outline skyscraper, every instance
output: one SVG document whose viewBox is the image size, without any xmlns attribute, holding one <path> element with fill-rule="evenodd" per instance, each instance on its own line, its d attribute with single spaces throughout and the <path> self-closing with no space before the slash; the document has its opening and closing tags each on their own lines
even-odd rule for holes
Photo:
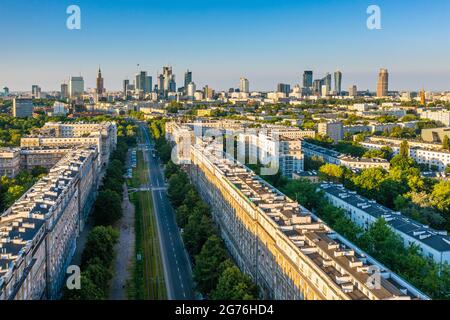
<svg viewBox="0 0 450 320">
<path fill-rule="evenodd" d="M 349 88 L 349 96 L 354 97 L 358 96 L 357 95 L 357 86 L 355 85 L 351 86 Z"/>
<path fill-rule="evenodd" d="M 388 95 L 388 77 L 389 79 L 388 70 L 386 69 L 380 69 L 377 86 L 377 97 L 387 97 Z"/>
<path fill-rule="evenodd" d="M 306 88 L 312 88 L 313 84 L 313 71 L 304 71 L 303 76 L 303 87 Z"/>
<path fill-rule="evenodd" d="M 185 92 L 187 92 L 187 88 L 188 86 L 192 81 L 192 72 L 188 70 L 185 72 L 184 79 L 184 86 Z"/>
<path fill-rule="evenodd" d="M 161 73 L 158 77 L 158 81 L 157 85 L 158 87 L 158 91 L 159 95 L 163 95 L 164 93 L 164 75 L 162 74 Z"/>
<path fill-rule="evenodd" d="M 193 97 L 196 91 L 196 86 L 194 82 L 190 82 L 187 86 L 187 96 L 189 97 Z"/>
<path fill-rule="evenodd" d="M 331 91 L 331 84 L 332 78 L 330 73 L 327 73 L 325 77 L 322 79 L 323 83 L 321 84 L 327 86 L 327 90 L 328 92 Z"/>
<path fill-rule="evenodd" d="M 321 89 L 324 82 L 323 79 L 315 79 L 313 83 L 312 90 L 314 95 L 320 95 L 321 93 Z"/>
<path fill-rule="evenodd" d="M 249 91 L 249 83 L 248 79 L 247 79 L 243 77 L 241 77 L 240 80 L 240 92 L 248 93 Z"/>
<path fill-rule="evenodd" d="M 68 98 L 69 96 L 69 89 L 67 84 L 66 83 L 62 83 L 64 84 L 61 84 L 61 93 L 60 95 L 63 100 Z"/>
<path fill-rule="evenodd" d="M 96 91 L 97 95 L 102 95 L 104 91 L 104 81 L 102 77 L 102 72 L 101 74 L 100 66 L 98 72 L 98 73 L 96 81 Z"/>
<path fill-rule="evenodd" d="M 37 85 L 32 85 L 32 97 L 38 99 L 40 98 L 41 94 L 41 88 Z"/>
<path fill-rule="evenodd" d="M 203 88 L 204 94 L 204 98 L 207 99 L 212 99 L 214 95 L 214 90 L 207 85 Z"/>
<path fill-rule="evenodd" d="M 126 100 L 128 94 L 129 80 L 127 79 L 126 78 L 123 82 L 123 95 Z"/>
<path fill-rule="evenodd" d="M 286 96 L 288 96 L 290 92 L 290 86 L 289 84 L 279 83 L 277 86 L 277 92 L 281 92 L 286 94 Z"/>
<path fill-rule="evenodd" d="M 140 71 L 136 76 L 135 85 L 135 89 L 141 93 L 146 94 L 151 92 L 152 82 L 152 78 L 151 76 L 147 76 L 147 72 L 145 71 Z"/>
<path fill-rule="evenodd" d="M 8 87 L 4 87 L 3 90 L 3 94 L 4 96 L 8 96 L 9 94 L 9 88 Z"/>
<path fill-rule="evenodd" d="M 170 66 L 164 66 L 163 69 L 164 84 L 163 89 L 164 92 L 168 92 L 169 90 L 169 83 L 171 79 L 172 73 L 172 67 Z"/>
<path fill-rule="evenodd" d="M 168 92 L 175 92 L 177 91 L 176 86 L 175 75 L 172 74 L 169 79 L 168 88 Z"/>
<path fill-rule="evenodd" d="M 145 92 L 148 93 L 152 92 L 152 76 L 148 76 L 146 77 L 145 88 Z"/>
<path fill-rule="evenodd" d="M 342 85 L 342 72 L 338 70 L 334 74 L 334 89 L 337 95 L 340 95 L 342 90 L 341 91 Z"/>
<path fill-rule="evenodd" d="M 69 81 L 69 95 L 71 99 L 77 98 L 81 97 L 84 92 L 84 80 L 82 76 L 76 77 L 72 76 Z"/>
</svg>

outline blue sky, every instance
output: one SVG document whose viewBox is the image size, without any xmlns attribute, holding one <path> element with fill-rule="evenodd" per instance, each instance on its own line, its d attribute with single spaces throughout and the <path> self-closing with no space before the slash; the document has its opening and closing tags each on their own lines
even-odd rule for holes
<svg viewBox="0 0 450 320">
<path fill-rule="evenodd" d="M 97 67 L 101 65 L 107 89 L 119 89 L 124 78 L 132 78 L 138 63 L 154 77 L 164 64 L 171 64 L 177 76 L 177 84 L 182 85 L 183 73 L 188 68 L 193 71 L 193 77 L 198 87 L 208 84 L 216 89 L 227 89 L 238 85 L 240 75 L 248 78 L 252 90 L 273 90 L 278 82 L 299 83 L 303 70 L 313 69 L 315 78 L 339 69 L 343 72 L 343 84 L 345 88 L 356 83 L 359 89 L 375 89 L 378 68 L 385 67 L 390 70 L 390 89 L 416 90 L 422 87 L 432 90 L 450 90 L 450 0 L 318 0 L 314 1 L 292 0 L 210 0 L 170 1 L 134 0 L 1 0 L 0 7 L 1 46 L 0 51 L 0 86 L 7 86 L 12 90 L 30 90 L 32 84 L 37 83 L 45 90 L 59 89 L 59 84 L 71 75 L 83 74 L 87 87 L 94 87 Z M 371 30 L 366 29 L 366 9 L 371 3 L 381 7 L 382 30 Z M 67 30 L 66 25 L 66 9 L 71 3 L 81 7 L 81 30 Z"/>
</svg>

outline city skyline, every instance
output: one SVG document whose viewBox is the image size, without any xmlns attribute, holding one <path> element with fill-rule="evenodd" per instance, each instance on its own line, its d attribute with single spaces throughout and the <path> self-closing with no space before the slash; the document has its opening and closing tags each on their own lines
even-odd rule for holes
<svg viewBox="0 0 450 320">
<path fill-rule="evenodd" d="M 249 1 L 244 4 L 233 0 L 227 5 L 219 0 L 213 4 L 203 1 L 190 2 L 188 6 L 182 2 L 168 4 L 151 1 L 135 1 L 109 3 L 80 1 L 75 2 L 81 9 L 81 30 L 68 30 L 65 26 L 67 16 L 66 9 L 71 3 L 64 1 L 47 1 L 43 4 L 38 1 L 19 1 L 4 3 L 4 10 L 0 14 L 0 25 L 5 32 L 3 40 L 11 49 L 1 53 L 3 63 L 0 78 L 0 86 L 8 86 L 11 91 L 27 91 L 36 83 L 45 91 L 59 90 L 61 83 L 70 77 L 81 74 L 86 79 L 86 88 L 95 88 L 96 70 L 101 64 L 107 90 L 121 90 L 123 79 L 133 79 L 137 64 L 155 78 L 163 65 L 171 64 L 178 77 L 178 85 L 182 86 L 183 73 L 188 69 L 193 70 L 197 87 L 208 85 L 218 91 L 239 86 L 239 77 L 246 76 L 254 90 L 273 90 L 277 83 L 301 84 L 303 70 L 313 70 L 315 79 L 338 70 L 343 71 L 342 86 L 344 90 L 355 83 L 360 90 L 375 91 L 378 70 L 385 67 L 390 73 L 390 90 L 416 91 L 423 87 L 437 91 L 450 90 L 450 66 L 446 63 L 450 47 L 446 43 L 439 44 L 439 50 L 431 50 L 437 45 L 434 39 L 446 39 L 450 24 L 445 16 L 450 4 L 441 2 L 426 3 L 419 1 L 378 1 L 381 11 L 382 30 L 369 30 L 366 26 L 368 1 L 357 1 L 350 4 L 336 1 L 327 1 L 327 5 L 297 1 L 283 1 L 275 3 L 268 1 Z M 110 19 L 116 15 L 121 18 Z"/>
</svg>

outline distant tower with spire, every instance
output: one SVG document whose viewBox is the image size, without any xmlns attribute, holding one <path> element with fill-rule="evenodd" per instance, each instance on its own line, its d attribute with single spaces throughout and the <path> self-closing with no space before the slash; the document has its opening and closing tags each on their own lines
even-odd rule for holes
<svg viewBox="0 0 450 320">
<path fill-rule="evenodd" d="M 420 92 L 420 102 L 422 106 L 425 106 L 426 104 L 426 97 L 424 87 Z"/>
<path fill-rule="evenodd" d="M 104 89 L 104 82 L 103 80 L 101 71 L 100 66 L 99 66 L 97 78 L 96 85 L 96 91 L 99 96 L 102 95 L 103 95 Z"/>
</svg>

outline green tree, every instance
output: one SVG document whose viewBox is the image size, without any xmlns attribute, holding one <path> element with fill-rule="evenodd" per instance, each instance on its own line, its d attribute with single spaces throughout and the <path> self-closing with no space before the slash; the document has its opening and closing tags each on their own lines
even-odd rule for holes
<svg viewBox="0 0 450 320">
<path fill-rule="evenodd" d="M 224 247 L 223 241 L 216 235 L 211 235 L 203 246 L 199 254 L 195 259 L 195 265 L 193 269 L 194 280 L 196 281 L 198 290 L 204 295 L 208 295 L 216 286 L 219 277 L 223 271 L 220 267 L 227 257 L 227 253 Z"/>
<path fill-rule="evenodd" d="M 236 266 L 232 266 L 225 269 L 219 278 L 217 288 L 213 291 L 211 295 L 212 299 L 219 300 L 251 300 L 257 298 L 257 287 L 248 276 L 242 273 Z"/>
<path fill-rule="evenodd" d="M 92 258 L 86 268 L 82 273 L 88 278 L 103 292 L 105 297 L 108 295 L 109 283 L 112 278 L 112 274 L 109 268 L 102 264 L 101 260 L 97 258 Z"/>
<path fill-rule="evenodd" d="M 82 255 L 82 266 L 88 266 L 92 260 L 96 263 L 100 263 L 105 266 L 109 266 L 113 260 L 114 254 L 114 245 L 116 244 L 119 235 L 117 231 L 110 226 L 97 226 L 89 233 L 85 248 Z"/>
<path fill-rule="evenodd" d="M 184 229 L 183 238 L 186 248 L 191 255 L 192 256 L 196 256 L 200 251 L 207 239 L 212 235 L 213 231 L 213 226 L 209 217 L 205 215 L 201 212 L 195 209 L 192 214 L 189 218 L 187 223 Z"/>
<path fill-rule="evenodd" d="M 297 180 L 290 180 L 285 186 L 281 188 L 281 191 L 293 198 L 297 201 L 304 206 L 309 209 L 317 208 L 317 206 L 321 201 L 322 203 L 324 198 L 322 193 L 317 191 L 317 186 L 308 180 L 304 179 L 299 179 Z"/>
<path fill-rule="evenodd" d="M 344 167 L 333 164 L 326 164 L 322 166 L 321 166 L 319 170 L 319 174 L 322 179 L 326 180 L 330 180 L 334 182 L 340 183 L 343 182 L 346 168 Z"/>
<path fill-rule="evenodd" d="M 179 171 L 179 170 L 178 166 L 173 163 L 172 161 L 168 161 L 168 162 L 165 167 L 164 174 L 165 172 L 165 176 L 168 180 L 174 174 L 178 173 Z"/>
<path fill-rule="evenodd" d="M 409 145 L 407 141 L 405 139 L 400 145 L 399 155 L 405 158 L 409 157 Z"/>
<path fill-rule="evenodd" d="M 121 206 L 122 200 L 120 196 L 117 192 L 107 189 L 108 190 L 103 190 L 98 193 L 97 199 L 95 203 L 95 207 L 93 215 L 94 221 L 96 225 L 109 225 L 113 224 L 121 218 L 122 214 L 122 208 Z"/>
<path fill-rule="evenodd" d="M 180 171 L 179 173 L 175 174 L 172 175 L 169 180 L 168 195 L 172 203 L 176 208 L 180 206 L 183 202 L 184 201 L 189 182 L 187 176 L 184 172 Z"/>
<path fill-rule="evenodd" d="M 399 236 L 392 231 L 383 218 L 379 218 L 376 222 L 372 224 L 367 232 L 361 237 L 361 242 L 368 253 L 379 259 L 383 262 L 394 267 L 399 260 L 398 253 L 403 251 L 403 244 Z"/>
<path fill-rule="evenodd" d="M 450 212 L 450 181 L 442 181 L 440 182 L 434 186 L 431 196 L 433 205 L 439 210 L 447 214 L 447 218 L 448 220 L 448 215 Z"/>
<path fill-rule="evenodd" d="M 75 289 L 71 290 L 65 288 L 64 295 L 64 299 L 69 300 L 80 300 L 84 301 L 89 300 L 101 300 L 105 299 L 105 295 L 103 291 L 95 285 L 95 283 L 88 277 L 84 275 L 81 275 L 80 283 L 81 285 L 80 291 Z"/>
</svg>

